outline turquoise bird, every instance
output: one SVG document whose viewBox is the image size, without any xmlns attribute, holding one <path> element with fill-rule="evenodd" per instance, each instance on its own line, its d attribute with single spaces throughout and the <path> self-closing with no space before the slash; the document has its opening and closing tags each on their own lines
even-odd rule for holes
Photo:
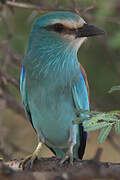
<svg viewBox="0 0 120 180">
<path fill-rule="evenodd" d="M 92 25 L 88 25 L 80 16 L 74 13 L 70 12 L 53 12 L 43 15 L 36 19 L 33 25 L 30 37 L 26 54 L 23 60 L 23 63 L 20 81 L 20 88 L 25 111 L 28 119 L 32 125 L 36 132 L 38 137 L 38 145 L 36 149 L 33 154 L 27 157 L 22 163 L 23 168 L 28 167 L 32 167 L 34 160 L 37 158 L 43 144 L 47 145 L 58 157 L 62 158 L 61 163 L 62 164 L 69 159 L 71 164 L 73 164 L 73 159 L 78 158 L 82 159 L 85 149 L 87 137 L 87 132 L 85 132 L 82 125 L 72 124 L 72 121 L 77 119 L 76 110 L 89 110 L 88 84 L 87 79 L 85 72 L 83 68 L 78 61 L 77 54 L 79 48 L 86 39 L 91 36 L 101 35 L 104 34 L 104 31 Z M 85 116 L 83 113 L 81 116 Z"/>
</svg>

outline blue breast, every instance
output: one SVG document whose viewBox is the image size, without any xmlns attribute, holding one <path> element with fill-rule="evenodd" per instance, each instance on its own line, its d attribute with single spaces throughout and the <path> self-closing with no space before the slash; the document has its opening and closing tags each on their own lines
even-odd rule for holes
<svg viewBox="0 0 120 180">
<path fill-rule="evenodd" d="M 35 128 L 37 131 L 39 137 L 41 136 L 41 132 L 48 141 L 53 144 L 58 145 L 65 145 L 68 140 L 70 131 L 70 128 L 72 124 L 72 122 L 76 117 L 74 109 L 72 96 L 71 91 L 71 86 L 60 87 L 60 83 L 57 79 L 57 76 L 56 79 L 46 78 L 45 80 L 41 79 L 38 81 L 34 81 L 30 80 L 31 84 L 32 82 L 32 87 L 28 86 L 29 92 L 28 90 L 29 107 L 31 110 L 33 124 Z"/>
</svg>

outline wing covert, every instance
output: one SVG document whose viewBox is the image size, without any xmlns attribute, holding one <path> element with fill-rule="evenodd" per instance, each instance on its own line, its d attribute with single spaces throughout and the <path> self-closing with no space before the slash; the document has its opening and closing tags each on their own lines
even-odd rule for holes
<svg viewBox="0 0 120 180">
<path fill-rule="evenodd" d="M 27 99 L 26 86 L 26 75 L 25 68 L 26 67 L 22 66 L 22 69 L 20 77 L 20 90 L 22 98 L 23 104 L 24 104 L 24 108 L 26 115 L 28 119 L 31 123 L 33 127 L 34 128 L 32 120 L 31 113 L 29 108 Z"/>
<path fill-rule="evenodd" d="M 74 85 L 72 89 L 73 101 L 74 101 L 75 109 L 78 110 L 82 109 L 83 110 L 89 110 L 89 88 L 86 74 L 84 69 L 80 64 L 80 74 L 78 82 L 75 84 Z M 81 160 L 84 154 L 86 144 L 87 136 L 87 132 L 85 132 L 83 128 L 82 123 L 79 126 L 79 131 L 80 141 L 80 145 L 78 151 L 78 156 Z M 85 114 L 81 114 L 80 116 L 82 117 L 83 115 L 85 118 Z"/>
</svg>

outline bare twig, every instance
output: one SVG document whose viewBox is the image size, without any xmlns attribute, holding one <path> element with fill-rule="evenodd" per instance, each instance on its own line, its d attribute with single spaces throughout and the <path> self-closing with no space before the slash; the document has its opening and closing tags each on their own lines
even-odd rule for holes
<svg viewBox="0 0 120 180">
<path fill-rule="evenodd" d="M 11 109 L 15 111 L 17 113 L 21 115 L 25 118 L 25 115 L 23 106 L 16 101 L 12 96 L 6 93 L 1 93 L 0 96 L 0 98 L 4 99 L 6 103 L 6 106 Z"/>
<path fill-rule="evenodd" d="M 103 150 L 102 148 L 98 148 L 94 157 L 94 161 L 100 161 L 100 160 Z"/>
<path fill-rule="evenodd" d="M 7 128 L 4 127 L 1 121 L 0 122 L 0 157 L 1 155 L 0 159 L 3 158 L 7 159 L 5 160 L 10 160 L 11 159 L 6 150 L 4 142 L 5 137 L 7 133 Z M 0 120 L 1 120 L 1 119 L 0 118 Z"/>
<path fill-rule="evenodd" d="M 89 11 L 93 9 L 93 6 L 87 7 L 86 10 L 84 9 L 86 8 L 79 8 L 78 5 L 77 0 L 72 0 L 74 8 L 63 8 L 59 7 L 55 8 L 48 7 L 44 7 L 33 4 L 20 3 L 12 1 L 8 1 L 10 0 L 6 1 L 6 5 L 10 7 L 22 8 L 27 9 L 36 10 L 41 12 L 41 13 L 53 11 L 73 11 L 77 13 L 79 13 L 83 11 L 85 10 L 85 11 L 85 12 Z"/>
<path fill-rule="evenodd" d="M 6 160 L 10 160 L 11 158 L 11 156 L 7 153 L 6 152 L 4 147 L 2 148 L 0 148 L 0 155 L 2 155 L 4 159 L 5 158 Z"/>
<path fill-rule="evenodd" d="M 95 6 L 91 5 L 93 6 L 90 6 L 86 8 L 83 10 L 83 14 L 87 13 L 87 12 L 95 9 Z"/>
<path fill-rule="evenodd" d="M 9 76 L 0 69 L 0 78 L 5 78 L 7 82 L 9 82 L 14 85 L 18 90 L 19 88 L 19 84 L 12 76 L 11 78 L 9 74 Z"/>
<path fill-rule="evenodd" d="M 16 53 L 10 46 L 8 41 L 1 41 L 0 43 L 0 47 L 2 50 L 2 54 L 3 52 L 5 56 L 7 52 L 7 55 L 8 53 L 11 58 L 10 60 L 16 65 L 19 66 L 21 66 L 21 62 L 23 58 L 23 57 L 17 54 Z"/>
<path fill-rule="evenodd" d="M 72 0 L 73 5 L 74 9 L 76 9 L 78 4 L 77 0 Z"/>
<path fill-rule="evenodd" d="M 77 0 L 72 0 L 73 8 L 74 11 L 78 14 L 80 14 L 80 12 L 78 8 L 78 4 Z"/>
<path fill-rule="evenodd" d="M 71 9 L 67 8 L 66 9 L 64 8 L 65 9 L 59 8 L 52 8 L 48 9 L 50 8 L 41 7 L 37 5 L 31 4 L 19 3 L 11 1 L 7 1 L 6 4 L 8 6 L 10 6 L 18 8 L 22 8 L 26 9 L 37 10 L 41 12 L 56 11 L 62 10 L 65 11 L 69 11 L 67 10 L 71 11 Z"/>
<path fill-rule="evenodd" d="M 10 62 L 10 58 L 9 54 L 7 54 L 3 64 L 2 67 L 3 71 L 7 71 L 6 70 Z"/>
</svg>

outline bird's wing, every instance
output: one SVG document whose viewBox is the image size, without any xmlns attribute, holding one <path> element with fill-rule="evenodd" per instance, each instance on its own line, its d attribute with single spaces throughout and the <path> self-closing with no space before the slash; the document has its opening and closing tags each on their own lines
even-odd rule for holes
<svg viewBox="0 0 120 180">
<path fill-rule="evenodd" d="M 31 123 L 34 129 L 34 127 L 32 121 L 31 113 L 29 108 L 27 99 L 26 88 L 26 75 L 25 68 L 26 67 L 22 66 L 22 69 L 20 77 L 20 90 L 22 98 L 23 104 L 24 104 L 24 108 L 26 115 L 28 119 Z"/>
<path fill-rule="evenodd" d="M 75 84 L 74 85 L 72 89 L 73 101 L 74 101 L 75 109 L 78 110 L 82 109 L 83 110 L 89 110 L 89 88 L 86 74 L 84 69 L 80 64 L 80 76 L 78 82 Z M 87 132 L 84 131 L 82 124 L 79 125 L 80 141 L 80 146 L 78 151 L 78 155 L 80 159 L 82 159 L 85 149 L 87 137 Z M 86 116 L 82 114 L 81 114 L 81 116 Z"/>
<path fill-rule="evenodd" d="M 22 69 L 20 77 L 20 90 L 22 98 L 22 99 L 24 106 L 25 112 L 28 120 L 29 120 L 33 127 L 35 131 L 36 133 L 36 131 L 33 125 L 32 118 L 28 103 L 26 89 L 26 75 L 25 68 L 26 67 L 22 66 Z M 56 154 L 54 150 L 46 144 L 46 146 L 54 153 L 52 154 Z"/>
</svg>

